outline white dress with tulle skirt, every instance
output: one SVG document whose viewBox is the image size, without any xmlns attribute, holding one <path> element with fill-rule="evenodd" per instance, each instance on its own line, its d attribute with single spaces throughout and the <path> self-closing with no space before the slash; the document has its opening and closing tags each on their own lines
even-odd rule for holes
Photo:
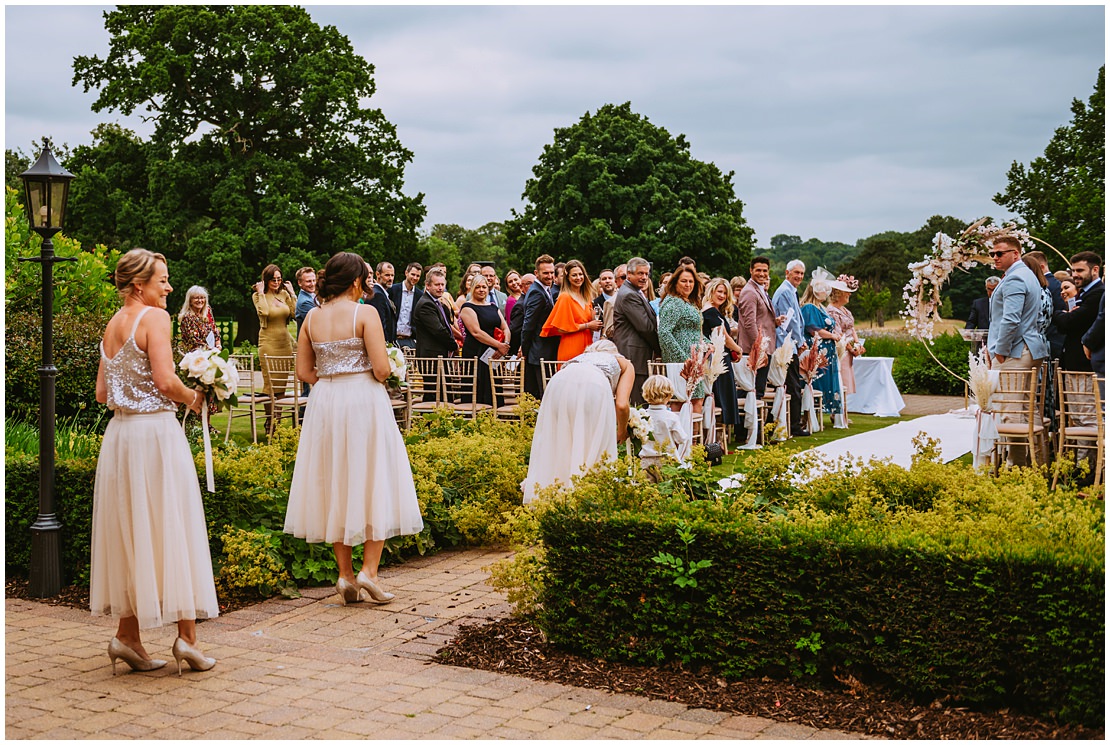
<svg viewBox="0 0 1110 745">
<path fill-rule="evenodd" d="M 611 461 L 617 458 L 616 420 L 614 396 L 620 376 L 620 366 L 615 355 L 603 352 L 586 352 L 568 361 L 550 380 L 544 393 L 536 422 L 527 475 L 522 483 L 523 503 L 528 505 L 535 497 L 536 491 L 558 481 L 569 487 L 573 476 L 581 474 L 603 460 Z"/>
<path fill-rule="evenodd" d="M 101 446 L 94 485 L 90 577 L 90 608 L 93 616 L 136 617 L 141 629 L 156 628 L 172 622 L 217 617 L 218 611 L 207 530 L 196 467 L 182 428 L 175 415 L 178 406 L 158 391 L 154 383 L 149 358 L 135 343 L 135 329 L 148 308 L 139 313 L 128 339 L 112 359 L 107 357 L 101 344 L 109 410 L 113 412 Z"/>
<path fill-rule="evenodd" d="M 374 540 L 420 533 L 423 525 L 407 452 L 395 420 L 386 386 L 374 377 L 363 339 L 356 336 L 347 339 L 313 343 L 319 382 L 312 387 L 301 429 L 284 530 L 311 543 L 341 543 L 351 546 Z"/>
</svg>

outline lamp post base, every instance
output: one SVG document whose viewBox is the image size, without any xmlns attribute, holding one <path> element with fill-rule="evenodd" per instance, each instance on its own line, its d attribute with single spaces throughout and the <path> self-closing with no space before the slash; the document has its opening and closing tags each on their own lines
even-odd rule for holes
<svg viewBox="0 0 1110 745">
<path fill-rule="evenodd" d="M 40 515 L 39 520 L 31 527 L 32 541 L 29 576 L 29 596 L 40 598 L 51 597 L 59 594 L 62 586 L 60 556 L 60 532 L 61 526 L 54 515 Z"/>
</svg>

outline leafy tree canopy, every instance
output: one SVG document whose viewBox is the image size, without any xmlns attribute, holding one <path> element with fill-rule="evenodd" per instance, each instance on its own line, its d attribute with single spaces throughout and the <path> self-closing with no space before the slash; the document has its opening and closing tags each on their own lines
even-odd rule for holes
<svg viewBox="0 0 1110 745">
<path fill-rule="evenodd" d="M 774 274 L 785 275 L 785 264 L 797 258 L 803 261 L 808 271 L 817 266 L 822 266 L 836 274 L 838 268 L 854 257 L 859 252 L 859 246 L 838 242 L 826 242 L 814 237 L 804 241 L 798 236 L 779 234 L 771 238 L 771 249 L 764 253 L 771 261 L 771 270 Z"/>
<path fill-rule="evenodd" d="M 510 251 L 519 266 L 530 267 L 536 256 L 546 252 L 560 260 L 580 258 L 593 275 L 637 255 L 652 261 L 660 271 L 672 268 L 684 254 L 693 257 L 702 271 L 729 276 L 747 268 L 754 234 L 742 215 L 743 203 L 735 197 L 731 172 L 724 175 L 716 165 L 693 159 L 684 135 L 674 136 L 632 111 L 630 103 L 604 105 L 595 114 L 586 113 L 577 124 L 555 130 L 554 142 L 546 146 L 523 193 L 528 206 L 505 225 Z"/>
<path fill-rule="evenodd" d="M 1030 233 L 1056 247 L 1067 257 L 1085 249 L 1103 255 L 1105 251 L 1105 145 L 1104 79 L 1105 67 L 1100 67 L 1094 89 L 1086 105 L 1078 99 L 1073 99 L 1071 110 L 1073 115 L 1070 123 L 1057 129 L 1043 155 L 1034 159 L 1027 168 L 1015 160 L 1008 173 L 1008 184 L 1005 191 L 994 196 L 994 201 L 1021 216 Z M 1051 268 L 1063 268 L 1063 263 L 1050 251 L 1046 251 Z"/>
<path fill-rule="evenodd" d="M 237 313 L 241 337 L 257 328 L 248 291 L 266 264 L 274 262 L 290 275 L 302 263 L 318 263 L 341 249 L 358 252 L 371 262 L 412 252 L 417 242 L 416 229 L 424 217 L 423 195 L 402 195 L 404 167 L 413 158 L 381 111 L 362 104 L 375 93 L 374 69 L 333 26 L 319 27 L 301 7 L 234 6 L 121 6 L 103 15 L 111 39 L 107 57 L 76 57 L 73 83 L 100 90 L 93 111 L 145 112 L 156 128 L 149 142 L 111 124 L 96 129 L 94 145 L 77 148 L 67 166 L 74 174 L 72 235 L 85 243 L 103 242 L 116 249 L 141 245 L 167 254 L 179 289 L 195 282 L 210 286 L 216 313 Z"/>
</svg>

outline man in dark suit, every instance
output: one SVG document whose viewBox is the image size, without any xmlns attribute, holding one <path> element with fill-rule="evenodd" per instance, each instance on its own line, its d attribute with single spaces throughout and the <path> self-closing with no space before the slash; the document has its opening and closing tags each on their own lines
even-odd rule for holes
<svg viewBox="0 0 1110 745">
<path fill-rule="evenodd" d="M 448 321 L 447 315 L 440 301 L 446 287 L 446 275 L 442 269 L 433 268 L 428 271 L 424 291 L 414 305 L 412 316 L 412 328 L 415 339 L 416 356 L 421 357 L 449 356 L 457 350 L 456 334 L 461 335 Z"/>
<path fill-rule="evenodd" d="M 552 287 L 555 275 L 555 265 L 552 257 L 545 254 L 537 258 L 535 268 L 536 281 L 532 285 L 522 301 L 524 305 L 521 334 L 521 352 L 525 358 L 524 391 L 540 399 L 543 392 L 542 361 L 546 359 L 554 360 L 557 356 L 559 341 L 559 336 L 543 337 L 539 335 L 552 309 L 556 295 Z M 514 305 L 514 314 L 518 311 Z"/>
<path fill-rule="evenodd" d="M 1099 297 L 1098 311 L 1094 323 L 1082 338 L 1082 342 L 1084 353 L 1090 361 L 1093 369 L 1099 379 L 1100 395 L 1105 402 L 1104 380 L 1105 376 L 1105 335 L 1104 304 L 1105 294 Z"/>
<path fill-rule="evenodd" d="M 1061 293 L 1061 283 L 1049 269 L 1047 259 L 1044 253 L 1039 251 L 1034 251 L 1024 254 L 1039 264 L 1042 273 L 1052 296 L 1053 314 L 1067 309 L 1067 304 Z M 1051 323 L 1045 334 L 1050 346 L 1050 358 L 1056 360 L 1060 358 L 1063 350 L 1064 334 Z"/>
<path fill-rule="evenodd" d="M 396 309 L 389 297 L 387 288 L 392 284 L 394 273 L 394 267 L 389 262 L 380 262 L 375 273 L 377 281 L 372 285 L 374 292 L 365 302 L 376 308 L 379 314 L 382 324 L 386 343 L 396 343 L 396 328 L 397 322 Z"/>
<path fill-rule="evenodd" d="M 418 285 L 423 268 L 420 263 L 412 262 L 406 268 L 403 281 L 390 285 L 388 292 L 389 298 L 397 310 L 396 331 L 397 346 L 415 348 L 415 341 L 412 331 L 412 312 L 423 291 Z"/>
<path fill-rule="evenodd" d="M 970 313 L 967 321 L 965 325 L 965 329 L 989 329 L 990 323 L 989 306 L 990 308 L 990 298 L 1001 279 L 996 276 L 990 276 L 985 281 L 986 297 L 977 298 L 973 300 Z"/>
<path fill-rule="evenodd" d="M 642 386 L 648 375 L 648 363 L 662 353 L 658 337 L 656 316 L 641 291 L 650 281 L 650 264 L 644 259 L 636 256 L 626 264 L 626 280 L 617 292 L 613 309 L 613 341 L 621 354 L 631 362 L 635 370 L 635 379 L 630 401 L 632 406 L 643 405 Z"/>
<path fill-rule="evenodd" d="M 524 315 L 523 303 L 521 301 L 519 311 L 515 303 L 508 319 L 509 322 L 510 336 L 509 356 L 517 355 L 521 348 L 521 338 Z M 536 279 L 535 275 L 530 272 L 520 277 L 520 286 L 521 298 L 525 297 Z"/>
<path fill-rule="evenodd" d="M 1100 278 L 1101 258 L 1093 252 L 1085 251 L 1077 254 L 1071 258 L 1073 280 L 1080 291 L 1075 308 L 1071 312 L 1063 311 L 1054 314 L 1053 323 L 1065 336 L 1061 365 L 1063 369 L 1077 371 L 1092 371 L 1091 363 L 1083 351 L 1082 338 L 1095 322 L 1104 291 L 1104 285 Z"/>
</svg>

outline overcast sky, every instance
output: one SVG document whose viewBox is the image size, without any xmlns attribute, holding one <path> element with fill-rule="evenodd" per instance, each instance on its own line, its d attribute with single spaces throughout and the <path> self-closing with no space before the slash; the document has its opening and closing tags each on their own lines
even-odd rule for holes
<svg viewBox="0 0 1110 745">
<path fill-rule="evenodd" d="M 1105 55 L 1105 12 L 1103 6 L 873 6 L 533 7 L 307 6 L 316 22 L 337 27 L 376 69 L 377 93 L 371 101 L 396 126 L 402 143 L 416 154 L 406 173 L 406 194 L 425 193 L 425 231 L 438 222 L 474 227 L 510 218 L 510 208 L 522 209 L 522 187 L 554 131 L 609 103 L 631 102 L 633 109 L 673 135 L 686 134 L 694 157 L 735 173 L 734 186 L 760 247 L 778 232 L 850 243 L 883 230 L 913 231 L 936 213 L 972 220 L 984 215 L 1010 216 L 992 201 L 1014 159 L 1026 163 L 1042 153 L 1056 128 L 1069 122 L 1072 98 L 1088 99 Z M 100 15 L 107 6 L 6 6 L 5 146 L 30 154 L 32 141 L 45 134 L 71 146 L 92 141 L 89 133 L 100 121 L 118 121 L 144 135 L 152 130 L 136 118 L 90 111 L 95 95 L 70 86 L 73 55 L 106 55 L 109 41 Z"/>
</svg>

